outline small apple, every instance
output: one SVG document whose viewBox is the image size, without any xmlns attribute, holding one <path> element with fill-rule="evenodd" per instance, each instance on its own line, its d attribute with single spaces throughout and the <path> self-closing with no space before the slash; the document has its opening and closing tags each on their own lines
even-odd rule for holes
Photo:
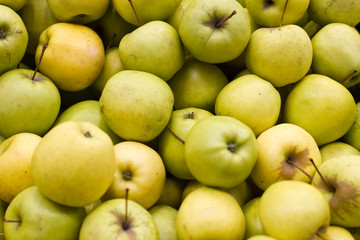
<svg viewBox="0 0 360 240">
<path fill-rule="evenodd" d="M 360 155 L 360 152 L 354 147 L 349 144 L 342 142 L 338 141 L 334 141 L 334 142 L 329 143 L 321 146 L 320 149 L 321 156 L 322 162 L 323 162 L 334 157 L 340 156 L 343 155 L 353 154 Z"/>
<path fill-rule="evenodd" d="M 255 197 L 245 204 L 242 208 L 244 214 L 245 220 L 245 224 L 246 228 L 245 233 L 245 239 L 247 239 L 253 236 L 265 234 L 264 230 L 261 223 L 259 212 L 259 207 L 260 197 Z"/>
<path fill-rule="evenodd" d="M 156 205 L 166 205 L 176 209 L 178 209 L 182 201 L 182 195 L 187 181 L 179 178 L 177 178 L 169 174 L 166 178 L 162 193 L 161 194 L 158 200 L 155 204 Z"/>
<path fill-rule="evenodd" d="M 178 211 L 174 208 L 167 205 L 157 205 L 150 208 L 149 211 L 152 216 L 154 221 L 156 225 L 160 236 L 159 240 L 177 240 L 176 225 L 176 219 Z"/>
<path fill-rule="evenodd" d="M 349 144 L 354 147 L 358 150 L 360 151 L 360 140 L 359 142 L 360 136 L 360 102 L 357 102 L 356 105 L 356 116 L 355 121 L 353 124 L 343 137 L 343 141 Z"/>
<path fill-rule="evenodd" d="M 23 8 L 24 6 L 29 0 L 0 0 L 0 4 L 3 5 L 5 5 L 11 8 L 16 12 Z"/>
</svg>

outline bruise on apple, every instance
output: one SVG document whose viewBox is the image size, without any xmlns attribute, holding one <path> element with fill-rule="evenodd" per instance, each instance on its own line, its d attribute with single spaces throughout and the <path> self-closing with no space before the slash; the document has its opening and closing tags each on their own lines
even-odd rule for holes
<svg viewBox="0 0 360 240">
<path fill-rule="evenodd" d="M 280 176 L 283 176 L 284 179 L 291 180 L 294 176 L 299 170 L 303 172 L 306 176 L 307 174 L 303 171 L 307 166 L 311 165 L 309 154 L 309 150 L 306 148 L 302 150 L 298 150 L 296 146 L 291 149 L 290 149 L 288 153 L 287 158 L 279 168 L 278 170 L 282 173 Z"/>
<path fill-rule="evenodd" d="M 117 234 L 120 235 L 125 230 L 128 235 L 129 239 L 137 239 L 136 236 L 135 232 L 133 231 L 132 230 L 131 222 L 130 221 L 126 221 L 122 214 L 118 210 L 114 209 L 112 211 L 111 209 L 111 214 L 113 214 L 116 218 L 116 220 L 111 224 L 113 224 L 119 227 Z"/>
</svg>

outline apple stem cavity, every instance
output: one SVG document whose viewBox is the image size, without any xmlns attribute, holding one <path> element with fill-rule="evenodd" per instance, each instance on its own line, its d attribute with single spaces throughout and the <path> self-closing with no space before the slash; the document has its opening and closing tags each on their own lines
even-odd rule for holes
<svg viewBox="0 0 360 240">
<path fill-rule="evenodd" d="M 351 72 L 341 81 L 339 82 L 342 83 L 346 81 L 346 80 L 350 78 L 358 72 L 358 71 L 354 69 L 352 72 Z"/>
<path fill-rule="evenodd" d="M 33 75 L 31 79 L 33 81 L 34 81 L 37 73 L 39 69 L 40 64 L 43 57 L 44 53 L 48 46 L 47 42 L 46 45 L 45 43 L 42 47 L 42 50 L 38 63 L 37 62 L 36 67 Z"/>
<path fill-rule="evenodd" d="M 313 182 L 313 176 L 312 176 L 305 171 L 299 166 L 294 162 L 288 159 L 287 161 L 286 159 L 286 163 L 287 163 L 293 166 L 299 170 L 303 173 L 309 178 L 311 183 L 313 183 L 316 188 L 317 186 L 315 182 Z"/>
<path fill-rule="evenodd" d="M 326 181 L 326 180 L 319 170 L 312 158 L 310 158 L 310 161 L 315 168 L 316 172 L 317 172 L 324 183 L 328 188 L 331 192 L 335 192 L 336 189 Z M 315 187 L 318 187 L 315 185 L 314 183 Z"/>
<path fill-rule="evenodd" d="M 140 26 L 141 24 L 140 20 L 135 10 L 132 0 L 128 0 L 129 3 L 135 15 L 137 21 Z"/>
<path fill-rule="evenodd" d="M 219 28 L 223 26 L 225 23 L 227 21 L 237 13 L 235 9 L 234 11 L 231 12 L 231 14 L 224 18 L 219 22 L 215 25 L 215 28 Z"/>
<path fill-rule="evenodd" d="M 122 175 L 124 180 L 128 181 L 132 180 L 132 175 L 131 171 L 127 170 L 125 170 Z"/>
<path fill-rule="evenodd" d="M 232 142 L 228 142 L 230 143 L 227 143 L 227 149 L 232 153 L 236 153 L 237 149 L 236 143 Z"/>
<path fill-rule="evenodd" d="M 167 126 L 166 127 L 174 137 L 180 141 L 181 143 L 185 144 L 185 141 L 178 136 Z"/>
<path fill-rule="evenodd" d="M 117 35 L 115 32 L 112 36 L 111 40 L 110 41 L 107 45 L 105 49 L 105 53 L 109 50 L 115 39 Z"/>
<path fill-rule="evenodd" d="M 124 218 L 123 229 L 126 229 L 124 230 L 128 229 L 129 225 L 128 227 L 128 202 L 129 188 L 126 188 L 125 191 L 125 214 Z"/>
<path fill-rule="evenodd" d="M 280 28 L 282 25 L 283 21 L 286 10 L 288 4 L 288 0 L 286 0 L 285 3 L 285 4 L 282 14 L 280 22 Z"/>
<path fill-rule="evenodd" d="M 89 131 L 85 131 L 87 132 L 83 133 L 86 138 L 91 138 L 92 136 L 90 132 Z"/>
</svg>

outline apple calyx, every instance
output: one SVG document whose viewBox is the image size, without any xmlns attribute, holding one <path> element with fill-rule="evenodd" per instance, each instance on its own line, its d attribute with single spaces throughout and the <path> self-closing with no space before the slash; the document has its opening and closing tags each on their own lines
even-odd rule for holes
<svg viewBox="0 0 360 240">
<path fill-rule="evenodd" d="M 359 72 L 355 69 L 347 75 L 344 79 L 339 82 L 342 83 L 343 83 L 347 80 L 353 76 L 357 73 Z"/>
<path fill-rule="evenodd" d="M 90 132 L 89 131 L 85 131 L 87 132 L 83 133 L 86 138 L 91 138 L 92 136 Z"/>
<path fill-rule="evenodd" d="M 0 27 L 0 39 L 5 39 L 7 35 L 5 30 L 3 26 L 1 29 Z"/>
<path fill-rule="evenodd" d="M 141 24 L 140 20 L 135 10 L 132 0 L 128 0 L 129 3 L 135 15 L 137 21 L 140 26 Z"/>
<path fill-rule="evenodd" d="M 223 27 L 229 19 L 237 13 L 236 10 L 232 11 L 229 15 L 223 18 L 219 18 L 216 14 L 215 11 L 212 16 L 209 14 L 210 20 L 206 22 L 202 23 L 206 26 L 217 29 Z"/>
<path fill-rule="evenodd" d="M 129 170 L 125 170 L 122 174 L 124 180 L 128 181 L 132 180 L 132 172 Z"/>
<path fill-rule="evenodd" d="M 166 127 L 174 137 L 180 141 L 181 143 L 185 144 L 185 141 L 182 139 L 177 135 L 167 126 Z"/>
<path fill-rule="evenodd" d="M 46 49 L 47 49 L 48 45 L 47 43 L 42 46 L 42 50 L 38 63 L 37 62 L 36 67 L 33 75 L 31 79 L 33 81 L 35 81 L 35 78 L 39 68 L 42 58 Z"/>
<path fill-rule="evenodd" d="M 227 145 L 228 152 L 229 151 L 232 153 L 236 153 L 237 149 L 237 144 L 233 142 L 228 142 Z"/>
<path fill-rule="evenodd" d="M 194 119 L 194 112 L 190 112 L 192 113 L 188 113 L 184 114 L 184 119 Z"/>
</svg>

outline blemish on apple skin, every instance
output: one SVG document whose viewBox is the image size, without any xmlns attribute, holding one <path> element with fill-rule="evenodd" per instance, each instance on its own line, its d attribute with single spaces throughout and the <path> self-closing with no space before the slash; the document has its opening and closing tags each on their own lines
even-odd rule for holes
<svg viewBox="0 0 360 240">
<path fill-rule="evenodd" d="M 282 174 L 279 175 L 284 177 L 282 178 L 284 179 L 291 180 L 294 176 L 300 170 L 298 169 L 290 163 L 288 161 L 292 162 L 302 169 L 305 170 L 308 165 L 312 165 L 310 161 L 308 161 L 309 157 L 309 151 L 307 148 L 303 150 L 297 150 L 296 146 L 292 148 L 294 149 L 289 150 L 289 153 L 287 158 L 283 163 L 278 169 Z M 280 180 L 282 179 L 277 179 Z"/>
<path fill-rule="evenodd" d="M 113 222 L 111 223 L 119 227 L 119 229 L 117 232 L 118 236 L 119 235 L 124 231 L 126 231 L 128 235 L 129 239 L 133 240 L 137 240 L 135 232 L 132 229 L 131 223 L 130 221 L 126 222 L 128 223 L 127 226 L 124 226 L 124 218 L 123 216 L 118 210 L 114 209 L 109 212 L 112 214 L 116 217 L 116 220 Z"/>
</svg>

